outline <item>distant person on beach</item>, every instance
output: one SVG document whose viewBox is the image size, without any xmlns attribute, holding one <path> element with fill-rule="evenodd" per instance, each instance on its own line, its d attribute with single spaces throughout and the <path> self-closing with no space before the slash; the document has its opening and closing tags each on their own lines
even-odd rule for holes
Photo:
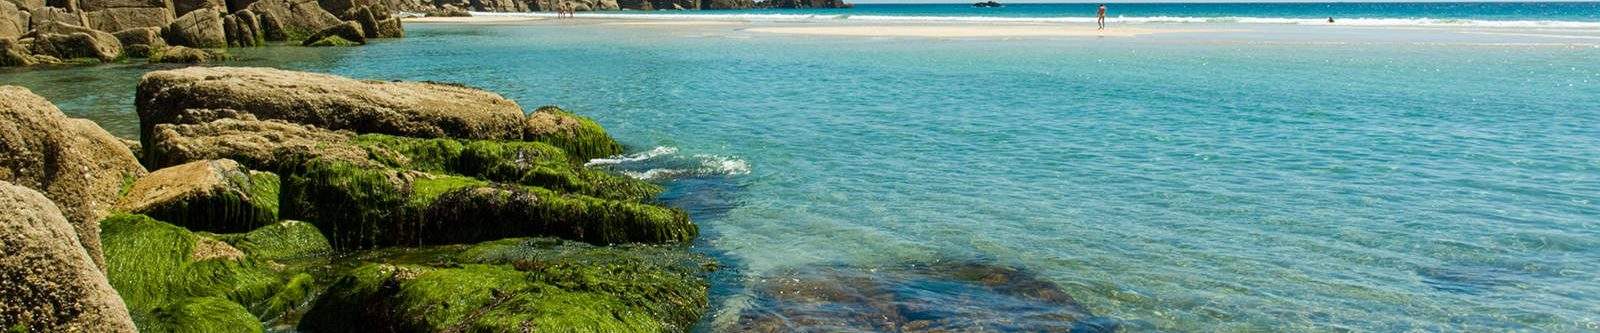
<svg viewBox="0 0 1600 333">
<path fill-rule="evenodd" d="M 1328 23 L 1333 24 L 1331 23 L 1335 23 L 1335 21 L 1332 17 L 1328 17 L 1327 22 Z"/>
<path fill-rule="evenodd" d="M 1097 22 L 1099 27 L 1098 30 L 1104 30 L 1105 28 L 1106 13 L 1107 7 L 1105 4 L 1100 4 L 1097 11 Z"/>
</svg>

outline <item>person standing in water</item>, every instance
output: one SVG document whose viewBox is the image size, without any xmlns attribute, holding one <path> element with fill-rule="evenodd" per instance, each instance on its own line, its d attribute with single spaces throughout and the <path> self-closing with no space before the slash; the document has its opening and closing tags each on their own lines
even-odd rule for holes
<svg viewBox="0 0 1600 333">
<path fill-rule="evenodd" d="M 1098 30 L 1104 30 L 1105 28 L 1106 13 L 1107 7 L 1105 4 L 1100 4 L 1097 11 L 1097 22 L 1099 27 Z"/>
</svg>

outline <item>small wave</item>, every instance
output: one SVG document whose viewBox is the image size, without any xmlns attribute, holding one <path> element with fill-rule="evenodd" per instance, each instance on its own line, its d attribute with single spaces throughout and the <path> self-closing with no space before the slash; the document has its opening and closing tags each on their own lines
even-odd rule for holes
<svg viewBox="0 0 1600 333">
<path fill-rule="evenodd" d="M 726 176 L 749 174 L 751 169 L 747 161 L 734 157 L 708 154 L 697 154 L 689 156 L 678 155 L 678 148 L 661 146 L 644 152 L 594 159 L 584 165 L 589 166 L 607 166 L 625 175 L 642 180 L 658 180 L 687 177 Z"/>
<path fill-rule="evenodd" d="M 1107 18 L 1112 23 L 1216 23 L 1314 25 L 1375 26 L 1470 27 L 1523 27 L 1546 28 L 1600 28 L 1600 22 L 1544 20 L 1482 20 L 1451 18 L 1336 18 L 1336 23 L 1327 23 L 1325 18 L 1243 17 L 1195 17 L 1173 16 L 1125 17 Z M 634 14 L 612 13 L 583 13 L 582 17 L 647 20 L 727 20 L 773 22 L 798 22 L 832 20 L 892 22 L 964 22 L 1023 23 L 1094 23 L 1095 17 L 1007 17 L 985 16 L 913 16 L 891 15 L 827 15 L 823 16 L 808 14 Z M 555 17 L 553 13 L 500 13 L 474 12 L 474 15 L 485 16 Z"/>
<path fill-rule="evenodd" d="M 631 162 L 643 161 L 660 156 L 667 155 L 676 154 L 678 150 L 673 147 L 658 146 L 648 151 L 632 154 L 615 156 L 606 158 L 595 158 L 585 163 L 585 166 L 608 165 L 612 165 Z"/>
</svg>

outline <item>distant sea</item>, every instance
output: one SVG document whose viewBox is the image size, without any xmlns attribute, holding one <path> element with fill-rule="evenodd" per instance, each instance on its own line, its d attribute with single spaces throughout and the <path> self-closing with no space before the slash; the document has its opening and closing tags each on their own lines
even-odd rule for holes
<svg viewBox="0 0 1600 333">
<path fill-rule="evenodd" d="M 875 268 L 944 260 L 977 261 L 1024 270 L 1060 287 L 1096 315 L 1116 320 L 1126 332 L 1592 332 L 1600 330 L 1600 78 L 1600 45 L 1590 28 L 1470 29 L 1328 27 L 1305 24 L 1183 23 L 1215 32 L 1158 34 L 1128 38 L 866 38 L 767 34 L 740 29 L 747 26 L 820 25 L 869 17 L 1009 18 L 1035 20 L 1087 17 L 1092 5 L 1019 5 L 979 10 L 962 5 L 865 5 L 846 10 L 688 12 L 609 15 L 777 15 L 812 18 L 794 22 L 620 25 L 598 20 L 552 20 L 490 25 L 407 24 L 407 37 L 354 48 L 232 48 L 236 66 L 270 66 L 374 79 L 448 81 L 493 90 L 530 109 L 551 103 L 594 118 L 628 146 L 631 153 L 593 164 L 666 184 L 665 202 L 686 209 L 703 229 L 695 247 L 724 264 L 713 283 L 712 313 L 701 328 L 711 330 L 765 304 L 750 297 L 782 272 L 841 267 Z M 1595 22 L 1600 9 L 1595 3 L 1426 4 L 1111 4 L 1112 16 L 1206 20 L 1435 20 L 1439 22 Z M 124 138 L 138 134 L 132 94 L 139 74 L 171 66 L 130 63 L 45 70 L 0 70 L 0 83 L 25 85 L 52 100 L 71 116 L 90 118 Z M 978 303 L 977 309 L 1007 309 L 1006 301 L 947 294 L 948 283 L 906 284 L 898 294 Z M 1567 31 L 1560 37 L 1469 32 Z M 1015 319 L 1010 312 L 995 310 L 999 323 Z M 946 302 L 907 307 L 942 310 Z M 848 331 L 801 325 L 794 330 Z"/>
<path fill-rule="evenodd" d="M 1600 28 L 1600 2 L 1425 2 L 1416 3 L 1108 3 L 1108 18 L 1116 22 L 1325 24 L 1328 17 L 1344 25 L 1368 25 L 1582 27 Z M 996 8 L 976 8 L 968 4 L 859 4 L 849 9 L 789 9 L 722 11 L 661 11 L 610 13 L 584 13 L 588 16 L 630 15 L 675 18 L 717 16 L 724 17 L 733 16 L 757 20 L 825 20 L 930 21 L 1065 22 L 1092 22 L 1097 3 L 1060 4 L 1018 4 Z"/>
</svg>

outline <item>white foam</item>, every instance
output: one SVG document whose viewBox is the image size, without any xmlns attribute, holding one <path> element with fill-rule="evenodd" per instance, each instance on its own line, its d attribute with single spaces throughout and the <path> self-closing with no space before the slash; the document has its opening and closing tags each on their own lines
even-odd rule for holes
<svg viewBox="0 0 1600 333">
<path fill-rule="evenodd" d="M 658 146 L 648 151 L 639 153 L 624 155 L 620 155 L 604 158 L 595 158 L 585 163 L 585 166 L 610 165 L 633 162 L 637 162 L 647 160 L 661 156 L 676 154 L 678 150 L 673 147 Z"/>
<path fill-rule="evenodd" d="M 1600 28 L 1600 22 L 1541 20 L 1485 20 L 1418 18 L 1337 18 L 1335 23 L 1327 23 L 1325 18 L 1234 17 L 1199 17 L 1154 16 L 1150 17 L 1110 17 L 1108 23 L 1216 23 L 1375 26 L 1471 27 L 1529 27 L 1552 28 Z M 847 20 L 852 21 L 895 22 L 986 22 L 1009 23 L 1094 23 L 1094 17 L 1005 17 L 983 16 L 929 16 L 776 14 L 637 14 L 613 13 L 579 13 L 578 17 L 644 20 L 724 20 L 770 22 L 803 22 Z M 477 16 L 556 17 L 554 13 L 504 13 L 472 12 Z"/>
</svg>

